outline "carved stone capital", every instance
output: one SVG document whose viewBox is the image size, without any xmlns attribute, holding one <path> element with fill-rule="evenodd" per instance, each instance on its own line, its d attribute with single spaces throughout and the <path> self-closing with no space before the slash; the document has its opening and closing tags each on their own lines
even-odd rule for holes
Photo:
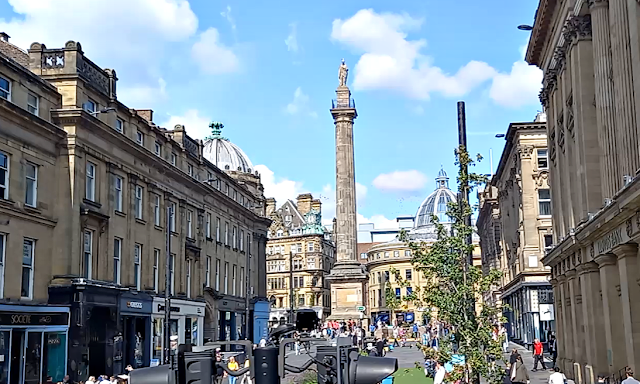
<svg viewBox="0 0 640 384">
<path fill-rule="evenodd" d="M 534 149 L 534 145 L 518 145 L 517 149 L 519 154 L 521 158 L 530 158 L 532 154 Z"/>
<path fill-rule="evenodd" d="M 576 268 L 580 276 L 581 275 L 589 273 L 599 272 L 599 268 L 597 263 L 592 261 L 591 262 L 587 262 L 585 263 L 579 264 Z"/>
<path fill-rule="evenodd" d="M 627 257 L 637 257 L 638 249 L 638 244 L 628 243 L 627 244 L 623 244 L 619 245 L 612 250 L 613 253 L 617 256 L 619 260 L 624 258 Z"/>
<path fill-rule="evenodd" d="M 572 280 L 576 278 L 577 274 L 576 270 L 575 269 L 571 269 L 571 270 L 566 271 L 565 275 L 567 276 L 567 279 L 571 281 Z"/>
<path fill-rule="evenodd" d="M 606 6 L 608 6 L 608 0 L 588 0 L 589 7 Z"/>
<path fill-rule="evenodd" d="M 617 261 L 617 259 L 615 255 L 611 254 L 603 254 L 596 256 L 594 259 L 597 264 L 598 264 L 599 268 L 601 268 L 608 265 L 615 265 Z"/>
<path fill-rule="evenodd" d="M 589 38 L 591 35 L 591 16 L 588 14 L 583 16 L 573 16 L 568 19 L 563 29 L 563 35 L 566 41 L 570 43 L 576 38 L 580 39 L 585 38 Z"/>
</svg>

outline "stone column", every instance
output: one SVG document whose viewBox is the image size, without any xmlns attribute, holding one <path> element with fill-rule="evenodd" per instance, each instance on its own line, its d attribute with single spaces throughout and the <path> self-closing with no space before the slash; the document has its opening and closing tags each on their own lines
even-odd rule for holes
<svg viewBox="0 0 640 384">
<path fill-rule="evenodd" d="M 566 349 L 565 345 L 566 341 L 566 330 L 564 327 L 564 315 L 565 311 L 563 302 L 561 299 L 561 288 L 559 280 L 560 276 L 557 278 L 549 280 L 552 285 L 554 294 L 555 320 L 555 329 L 557 352 L 557 357 L 556 366 L 563 366 L 562 362 L 564 358 Z"/>
<path fill-rule="evenodd" d="M 622 184 L 618 162 L 615 112 L 614 89 L 611 77 L 612 65 L 608 2 L 604 0 L 589 0 L 592 28 L 592 38 L 594 50 L 595 95 L 599 142 L 602 153 L 601 168 L 602 192 L 604 198 L 611 198 L 617 191 Z"/>
<path fill-rule="evenodd" d="M 585 336 L 583 332 L 582 321 L 582 297 L 580 293 L 580 287 L 575 268 L 566 272 L 569 289 L 569 293 L 571 305 L 571 325 L 573 329 L 573 350 L 574 348 L 573 358 L 574 366 L 572 370 L 576 384 L 582 384 L 582 368 L 584 360 L 584 350 L 583 345 Z M 576 363 L 579 366 L 576 368 Z"/>
<path fill-rule="evenodd" d="M 624 341 L 626 349 L 627 365 L 634 369 L 640 366 L 640 287 L 638 283 L 638 244 L 625 244 L 617 247 L 612 251 L 618 256 L 618 266 L 620 277 L 620 296 L 622 308 L 622 315 L 625 337 Z"/>
<path fill-rule="evenodd" d="M 627 1 L 616 0 L 609 3 L 609 17 L 611 33 L 611 52 L 613 59 L 613 78 L 615 97 L 616 131 L 620 140 L 619 150 L 624 156 L 619 157 L 622 175 L 635 176 L 640 164 L 636 121 L 631 49 L 630 44 L 630 34 Z"/>
<path fill-rule="evenodd" d="M 574 336 L 575 332 L 575 328 L 572 322 L 572 314 L 571 301 L 569 293 L 569 283 L 565 274 L 558 277 L 560 284 L 560 290 L 561 294 L 560 299 L 563 309 L 562 321 L 563 320 L 562 328 L 565 332 L 563 335 L 563 345 L 564 353 L 562 356 L 562 364 L 561 368 L 563 372 L 569 373 L 573 372 L 573 364 L 575 356 L 575 350 L 574 346 L 575 338 Z"/>
<path fill-rule="evenodd" d="M 587 365 L 591 370 L 585 368 L 585 373 L 592 371 L 594 375 L 587 375 L 584 380 L 588 383 L 593 383 L 598 375 L 606 375 L 608 371 L 607 356 L 606 351 L 602 346 L 606 345 L 606 342 L 602 302 L 600 294 L 600 280 L 598 264 L 592 261 L 581 264 L 577 268 L 581 282 L 581 291 L 583 304 L 582 308 L 583 310 L 582 317 L 585 323 L 585 348 Z"/>
<path fill-rule="evenodd" d="M 607 357 L 609 368 L 609 375 L 616 372 L 627 364 L 625 341 L 625 333 L 622 318 L 622 308 L 619 291 L 620 287 L 620 276 L 617 264 L 617 260 L 615 256 L 611 254 L 603 254 L 595 257 L 595 261 L 597 262 L 600 269 L 600 282 L 603 307 L 603 313 L 605 329 L 605 335 L 607 350 Z"/>
</svg>

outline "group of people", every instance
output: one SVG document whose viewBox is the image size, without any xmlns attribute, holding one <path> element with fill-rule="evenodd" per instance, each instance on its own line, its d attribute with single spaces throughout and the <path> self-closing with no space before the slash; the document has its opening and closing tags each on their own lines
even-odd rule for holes
<svg viewBox="0 0 640 384">
<path fill-rule="evenodd" d="M 125 369 L 125 373 L 118 375 L 114 375 L 110 376 L 106 375 L 93 376 L 89 376 L 86 381 L 81 381 L 77 384 L 127 384 L 129 377 L 129 373 L 135 369 L 131 365 L 127 365 Z M 57 382 L 57 384 L 75 384 L 75 382 L 71 381 L 70 376 L 66 375 L 62 381 Z M 44 384 L 56 384 L 53 380 L 51 376 L 48 376 Z"/>
</svg>

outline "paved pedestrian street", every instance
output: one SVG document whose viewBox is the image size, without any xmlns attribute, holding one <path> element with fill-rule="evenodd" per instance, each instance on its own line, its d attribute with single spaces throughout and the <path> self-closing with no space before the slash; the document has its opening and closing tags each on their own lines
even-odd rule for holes
<svg viewBox="0 0 640 384">
<path fill-rule="evenodd" d="M 529 374 L 531 384 L 547 383 L 548 379 L 552 372 L 550 370 L 552 367 L 552 362 L 547 358 L 549 357 L 545 355 L 544 359 L 547 370 L 541 370 L 540 364 L 537 372 L 532 371 L 534 361 L 533 356 L 533 352 L 519 345 L 514 343 L 510 343 L 509 352 L 505 354 L 505 358 L 507 362 L 512 349 L 516 348 L 521 356 Z"/>
</svg>

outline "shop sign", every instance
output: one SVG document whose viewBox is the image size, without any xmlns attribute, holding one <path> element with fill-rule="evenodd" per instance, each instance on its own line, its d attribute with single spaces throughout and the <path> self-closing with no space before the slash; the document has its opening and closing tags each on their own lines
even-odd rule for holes
<svg viewBox="0 0 640 384">
<path fill-rule="evenodd" d="M 60 338 L 56 337 L 52 337 L 54 338 L 48 338 L 47 340 L 47 344 L 50 345 L 60 345 L 61 343 L 61 342 Z"/>
<path fill-rule="evenodd" d="M 127 307 L 129 308 L 138 309 L 143 309 L 143 304 L 142 302 L 128 301 L 127 303 Z"/>
<path fill-rule="evenodd" d="M 171 306 L 170 309 L 171 312 L 180 312 L 180 307 L 177 307 Z M 160 304 L 158 304 L 158 312 L 164 312 L 165 308 L 165 306 Z"/>
<path fill-rule="evenodd" d="M 21 326 L 61 326 L 68 325 L 69 319 L 69 313 L 50 313 L 8 312 L 0 312 L 0 325 Z"/>
</svg>

